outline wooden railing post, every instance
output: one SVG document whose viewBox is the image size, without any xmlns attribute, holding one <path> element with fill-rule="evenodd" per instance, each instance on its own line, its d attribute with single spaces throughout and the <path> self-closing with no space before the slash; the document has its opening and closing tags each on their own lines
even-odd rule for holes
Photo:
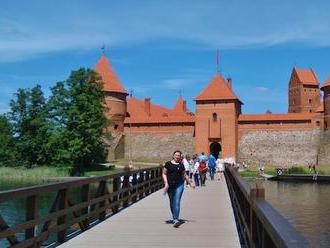
<svg viewBox="0 0 330 248">
<path fill-rule="evenodd" d="M 251 241 L 250 239 L 250 245 L 254 247 L 259 247 L 264 241 L 264 231 L 262 226 L 260 226 L 256 215 L 252 206 L 250 206 L 249 209 L 250 210 L 249 215 L 249 221 L 250 227 L 249 225 Z M 249 196 L 252 202 L 257 200 L 258 199 L 264 199 L 265 195 L 265 193 L 264 189 L 262 185 L 258 183 L 256 183 L 254 187 L 251 187 Z"/>
<path fill-rule="evenodd" d="M 147 170 L 145 174 L 145 182 L 148 182 L 146 183 L 144 189 L 145 187 L 145 196 L 149 195 L 150 193 L 150 188 L 149 190 L 150 184 L 150 170 Z"/>
<path fill-rule="evenodd" d="M 38 216 L 37 195 L 33 195 L 26 198 L 26 221 L 28 221 L 36 219 Z M 35 226 L 25 230 L 25 239 L 33 238 L 35 235 Z M 35 247 L 35 243 L 34 245 L 29 246 L 31 247 Z"/>
<path fill-rule="evenodd" d="M 114 177 L 113 180 L 113 192 L 117 192 L 119 190 L 120 186 L 120 177 Z M 116 204 L 116 205 L 112 207 L 112 212 L 115 213 L 118 211 L 119 205 L 120 204 Z M 113 196 L 113 201 L 112 201 L 113 203 L 118 202 L 119 199 L 118 194 Z"/>
<path fill-rule="evenodd" d="M 106 193 L 106 181 L 104 180 L 105 181 L 101 181 L 99 185 L 99 189 L 98 196 L 104 196 Z M 104 220 L 106 215 L 106 211 L 105 210 L 103 211 L 99 214 L 99 219 L 100 221 Z M 107 201 L 104 200 L 99 203 L 99 208 L 101 208 L 105 206 L 105 202 Z"/>
<path fill-rule="evenodd" d="M 90 190 L 90 185 L 88 184 L 86 184 L 82 186 L 81 199 L 82 202 L 88 202 L 90 198 L 89 192 Z M 83 223 L 83 227 L 82 231 L 84 231 L 88 229 L 89 225 L 89 218 L 87 217 L 81 222 Z M 81 215 L 87 214 L 88 212 L 88 207 L 81 209 Z"/>
<path fill-rule="evenodd" d="M 139 198 L 140 199 L 142 199 L 143 198 L 145 194 L 144 193 L 144 188 L 145 187 L 142 186 L 138 187 L 138 189 L 139 193 L 140 191 Z M 141 171 L 139 174 L 139 181 L 138 179 L 139 184 L 140 184 L 144 183 L 145 179 L 144 181 L 144 171 Z"/>
<path fill-rule="evenodd" d="M 133 188 L 136 184 L 137 186 L 138 181 L 137 179 L 137 175 L 135 172 L 133 175 L 132 184 Z M 135 195 L 132 197 L 132 201 L 133 203 L 137 201 L 137 195 Z M 137 190 L 135 187 L 132 191 L 131 189 L 131 194 L 135 194 L 137 191 Z"/>
<path fill-rule="evenodd" d="M 59 195 L 58 210 L 62 210 L 66 208 L 67 202 L 67 189 L 63 189 L 59 191 Z M 59 243 L 62 243 L 66 241 L 67 232 L 67 228 L 66 228 L 63 230 L 58 232 L 57 235 L 57 239 Z M 66 223 L 67 216 L 66 215 L 59 216 L 57 219 L 57 224 L 58 226 Z"/>
<path fill-rule="evenodd" d="M 129 186 L 129 175 L 125 175 L 123 181 L 122 189 L 127 189 Z M 123 201 L 123 206 L 124 208 L 128 206 L 129 201 L 128 199 Z M 123 197 L 124 198 L 128 197 L 129 193 L 129 190 L 126 191 L 122 193 Z"/>
<path fill-rule="evenodd" d="M 153 182 L 153 179 L 155 179 L 155 171 L 153 168 L 150 172 L 150 180 L 152 181 L 149 185 L 153 186 L 151 188 L 151 193 L 155 192 L 155 186 L 156 182 Z"/>
</svg>

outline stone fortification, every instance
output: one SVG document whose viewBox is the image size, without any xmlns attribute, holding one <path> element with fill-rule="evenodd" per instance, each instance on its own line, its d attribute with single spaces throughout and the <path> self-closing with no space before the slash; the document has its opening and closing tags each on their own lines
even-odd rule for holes
<svg viewBox="0 0 330 248">
<path fill-rule="evenodd" d="M 188 153 L 188 154 L 192 155 L 194 150 L 194 142 L 193 133 L 134 133 L 125 135 L 125 158 L 139 159 L 162 159 L 166 160 L 171 158 L 173 151 L 177 150 L 181 150 L 184 154 Z M 131 150 L 131 156 L 129 155 Z"/>
<path fill-rule="evenodd" d="M 320 143 L 318 157 L 318 164 L 321 165 L 330 165 L 330 131 L 324 131 L 326 132 L 321 132 Z"/>
<path fill-rule="evenodd" d="M 242 136 L 239 141 L 238 156 L 239 161 L 245 161 L 253 164 L 261 161 L 267 164 L 281 166 L 287 165 L 290 166 L 299 166 L 308 165 L 308 163 L 316 163 L 317 155 L 319 149 L 320 131 L 318 128 L 310 131 L 256 131 L 247 133 Z"/>
</svg>

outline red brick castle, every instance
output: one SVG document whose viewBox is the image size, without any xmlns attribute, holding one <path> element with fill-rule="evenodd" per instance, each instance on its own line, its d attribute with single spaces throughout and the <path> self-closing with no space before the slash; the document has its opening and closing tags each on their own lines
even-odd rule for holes
<svg viewBox="0 0 330 248">
<path fill-rule="evenodd" d="M 151 98 L 139 99 L 128 96 L 127 92 L 112 68 L 106 56 L 102 55 L 95 68 L 102 78 L 107 106 L 109 110 L 107 114 L 112 121 L 110 128 L 113 134 L 113 138 L 109 143 L 109 159 L 125 157 L 130 159 L 145 158 L 168 158 L 174 149 L 180 149 L 187 153 L 214 152 L 221 151 L 221 157 L 232 157 L 237 160 L 254 161 L 263 161 L 274 164 L 297 164 L 301 165 L 319 161 L 320 143 L 320 136 L 323 129 L 328 129 L 330 124 L 330 77 L 321 88 L 315 72 L 311 69 L 303 69 L 293 68 L 289 82 L 288 95 L 289 99 L 288 114 L 243 114 L 241 110 L 242 102 L 232 89 L 232 79 L 224 79 L 222 75 L 218 73 L 194 99 L 196 104 L 196 112 L 191 114 L 188 110 L 185 102 L 180 95 L 172 110 L 151 102 Z M 320 89 L 324 91 L 324 100 L 320 101 Z"/>
</svg>

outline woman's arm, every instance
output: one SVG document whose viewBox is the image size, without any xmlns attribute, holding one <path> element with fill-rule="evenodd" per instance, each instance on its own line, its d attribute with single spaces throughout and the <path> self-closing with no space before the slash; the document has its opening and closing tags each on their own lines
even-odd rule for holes
<svg viewBox="0 0 330 248">
<path fill-rule="evenodd" d="M 169 187 L 167 179 L 167 170 L 164 166 L 162 176 L 164 184 L 164 193 L 166 193 Z"/>
</svg>

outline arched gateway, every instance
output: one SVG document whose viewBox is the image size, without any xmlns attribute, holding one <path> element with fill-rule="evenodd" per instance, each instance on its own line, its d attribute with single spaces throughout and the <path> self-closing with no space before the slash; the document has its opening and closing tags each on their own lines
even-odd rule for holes
<svg viewBox="0 0 330 248">
<path fill-rule="evenodd" d="M 211 153 L 214 157 L 218 158 L 221 151 L 221 147 L 220 143 L 216 142 L 212 142 L 210 145 L 210 155 Z"/>
</svg>

